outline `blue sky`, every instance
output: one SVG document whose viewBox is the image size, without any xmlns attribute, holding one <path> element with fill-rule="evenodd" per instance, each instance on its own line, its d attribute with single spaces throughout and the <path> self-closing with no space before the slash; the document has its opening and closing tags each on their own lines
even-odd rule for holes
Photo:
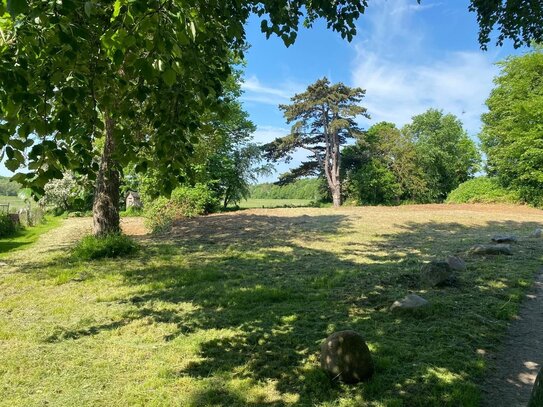
<svg viewBox="0 0 543 407">
<path fill-rule="evenodd" d="M 477 40 L 478 30 L 475 13 L 468 13 L 469 0 L 422 0 L 421 6 L 414 0 L 371 0 L 369 7 L 359 21 L 357 37 L 350 43 L 326 28 L 322 21 L 315 23 L 313 28 L 300 30 L 296 43 L 288 49 L 277 37 L 266 38 L 260 31 L 260 21 L 254 16 L 247 25 L 247 37 L 251 47 L 247 54 L 243 101 L 243 105 L 258 128 L 254 141 L 265 143 L 288 133 L 288 128 L 278 107 L 279 103 L 288 103 L 291 96 L 325 75 L 332 81 L 365 88 L 367 93 L 364 103 L 372 119 L 359 122 L 363 129 L 385 119 L 401 126 L 409 122 L 411 117 L 433 107 L 455 114 L 462 120 L 469 134 L 475 139 L 480 127 L 480 115 L 485 109 L 484 102 L 492 88 L 492 79 L 498 72 L 495 62 L 522 51 L 514 50 L 510 44 L 500 47 L 490 46 L 488 52 L 481 51 Z M 289 166 L 280 163 L 275 174 L 262 180 L 271 181 L 304 158 L 305 153 L 299 152 Z M 0 163 L 0 175 L 11 174 Z"/>
<path fill-rule="evenodd" d="M 480 116 L 485 110 L 484 103 L 493 86 L 493 78 L 499 71 L 494 63 L 510 55 L 522 52 L 507 44 L 502 47 L 489 46 L 488 51 L 481 51 L 478 42 L 478 27 L 475 14 L 468 11 L 469 0 L 440 1 L 436 0 L 423 0 L 421 6 L 414 0 L 371 0 L 369 7 L 358 22 L 358 34 L 350 44 L 336 33 L 327 30 L 323 22 L 316 23 L 313 28 L 301 30 L 296 43 L 287 49 L 278 38 L 266 39 L 260 31 L 258 19 L 252 18 L 247 28 L 251 48 L 247 54 L 243 102 L 245 108 L 258 128 L 254 140 L 263 144 L 288 133 L 288 128 L 277 105 L 281 103 L 288 103 L 291 96 L 325 75 L 332 81 L 365 88 L 367 93 L 362 105 L 367 107 L 372 120 L 361 120 L 360 124 L 364 129 L 381 120 L 390 121 L 402 126 L 410 121 L 411 117 L 433 107 L 455 114 L 460 118 L 469 134 L 475 139 L 480 129 Z M 297 164 L 306 154 L 300 151 L 291 165 L 279 164 L 275 175 L 264 180 L 275 180 L 280 173 Z"/>
</svg>

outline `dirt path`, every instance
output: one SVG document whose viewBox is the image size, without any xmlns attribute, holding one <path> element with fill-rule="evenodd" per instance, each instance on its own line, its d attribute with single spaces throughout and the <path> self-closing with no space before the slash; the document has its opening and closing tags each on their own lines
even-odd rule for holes
<svg viewBox="0 0 543 407">
<path fill-rule="evenodd" d="M 60 226 L 50 231 L 39 237 L 38 241 L 32 245 L 32 251 L 37 254 L 43 254 L 49 252 L 54 252 L 62 250 L 66 250 L 72 246 L 78 240 L 83 236 L 92 232 L 92 219 L 87 217 L 85 218 L 71 218 L 64 220 Z M 147 232 L 143 224 L 143 219 L 139 217 L 121 218 L 121 226 L 124 233 L 131 236 L 141 236 L 146 234 Z M 8 257 L 20 257 L 21 251 L 17 251 Z"/>
<path fill-rule="evenodd" d="M 484 406 L 495 407 L 501 406 L 506 407 L 526 406 L 529 400 L 531 391 L 538 372 L 543 364 L 543 268 L 536 281 L 534 289 L 529 293 L 522 307 L 518 318 L 510 325 L 503 349 L 495 357 L 495 369 L 490 371 L 483 388 L 485 399 Z"/>
</svg>

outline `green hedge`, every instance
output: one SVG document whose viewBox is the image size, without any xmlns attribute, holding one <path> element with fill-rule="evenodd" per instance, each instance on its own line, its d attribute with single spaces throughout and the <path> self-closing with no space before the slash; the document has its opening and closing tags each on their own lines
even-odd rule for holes
<svg viewBox="0 0 543 407">
<path fill-rule="evenodd" d="M 460 185 L 448 195 L 446 202 L 449 203 L 521 203 L 520 194 L 516 191 L 509 190 L 501 186 L 497 180 L 498 179 L 487 177 L 480 177 L 465 182 Z"/>
<path fill-rule="evenodd" d="M 320 185 L 321 181 L 316 178 L 308 178 L 306 179 L 301 179 L 289 184 L 283 186 L 267 183 L 256 185 L 250 187 L 250 197 L 254 199 L 303 199 L 317 201 L 321 199 Z"/>
<path fill-rule="evenodd" d="M 11 219 L 9 215 L 6 213 L 1 213 L 0 216 L 0 238 L 13 236 L 17 230 L 17 227 Z"/>
</svg>

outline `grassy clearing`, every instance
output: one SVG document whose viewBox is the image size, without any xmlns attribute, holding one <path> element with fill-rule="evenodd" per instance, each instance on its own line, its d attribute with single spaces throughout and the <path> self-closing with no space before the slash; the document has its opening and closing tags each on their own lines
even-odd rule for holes
<svg viewBox="0 0 543 407">
<path fill-rule="evenodd" d="M 169 236 L 158 239 L 140 237 L 141 250 L 130 258 L 77 262 L 51 247 L 38 253 L 37 245 L 6 260 L 11 266 L 0 268 L 0 403 L 7 406 L 172 406 L 477 406 L 480 401 L 479 382 L 510 321 L 541 264 L 541 240 L 526 237 L 543 222 L 542 211 L 519 207 L 431 205 L 393 208 L 298 209 L 250 210 L 182 221 Z M 350 386 L 330 382 L 318 367 L 318 345 L 329 333 L 348 328 L 363 333 L 376 359 L 376 376 L 368 383 Z M 460 275 L 458 287 L 424 290 L 417 280 L 421 262 L 463 252 L 473 244 L 487 242 L 494 233 L 515 233 L 522 239 L 514 248 L 515 255 L 484 258 L 465 256 L 469 269 Z M 389 313 L 388 306 L 411 291 L 420 294 L 432 303 L 431 308 L 414 315 Z M 72 235 L 66 229 L 79 219 L 68 219 L 63 227 L 49 233 L 46 242 Z"/>
<path fill-rule="evenodd" d="M 271 208 L 294 207 L 306 207 L 310 205 L 311 200 L 301 199 L 253 199 L 251 198 L 247 200 L 243 200 L 238 204 L 240 208 L 246 209 L 249 208 Z"/>
<path fill-rule="evenodd" d="M 0 258 L 5 256 L 14 251 L 24 249 L 33 243 L 37 241 L 40 236 L 49 231 L 59 226 L 61 222 L 61 219 L 57 217 L 47 216 L 45 218 L 45 222 L 39 225 L 32 227 L 28 227 L 16 232 L 15 236 L 3 238 L 0 238 Z"/>
<path fill-rule="evenodd" d="M 25 207 L 25 202 L 16 196 L 1 196 L 0 194 L 0 204 L 9 204 L 9 212 L 13 213 L 22 208 Z"/>
</svg>

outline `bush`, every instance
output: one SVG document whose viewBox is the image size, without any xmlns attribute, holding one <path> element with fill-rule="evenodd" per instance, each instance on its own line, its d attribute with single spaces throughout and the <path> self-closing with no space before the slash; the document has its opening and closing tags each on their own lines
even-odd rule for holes
<svg viewBox="0 0 543 407">
<path fill-rule="evenodd" d="M 199 184 L 194 187 L 180 187 L 175 189 L 172 193 L 170 199 L 160 197 L 152 202 L 146 204 L 145 216 L 147 217 L 146 224 L 153 232 L 163 232 L 170 228 L 173 222 L 177 219 L 185 217 L 192 217 L 207 214 L 216 210 L 220 203 L 211 190 L 209 190 L 205 185 Z"/>
<path fill-rule="evenodd" d="M 0 215 L 0 237 L 9 237 L 15 234 L 17 230 L 17 227 L 10 217 L 8 213 L 3 213 L 1 214 Z"/>
<path fill-rule="evenodd" d="M 73 256 L 81 260 L 92 260 L 96 259 L 117 257 L 129 254 L 135 252 L 138 248 L 137 244 L 128 236 L 120 234 L 111 234 L 98 237 L 90 235 L 84 237 L 73 249 Z"/>
<path fill-rule="evenodd" d="M 446 202 L 449 203 L 520 203 L 521 201 L 519 193 L 517 191 L 509 190 L 501 186 L 497 179 L 488 177 L 480 177 L 465 182 L 460 185 L 448 195 Z"/>
</svg>

